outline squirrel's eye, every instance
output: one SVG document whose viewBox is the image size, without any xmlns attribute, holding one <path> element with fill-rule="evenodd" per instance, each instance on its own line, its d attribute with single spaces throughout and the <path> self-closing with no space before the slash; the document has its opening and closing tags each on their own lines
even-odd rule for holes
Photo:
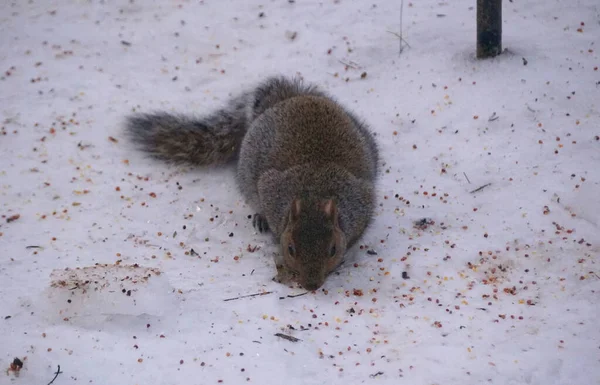
<svg viewBox="0 0 600 385">
<path fill-rule="evenodd" d="M 288 246 L 288 252 L 292 258 L 295 254 L 295 249 L 293 245 L 293 244 L 290 243 Z"/>
<path fill-rule="evenodd" d="M 330 250 L 330 257 L 334 257 L 336 255 L 337 251 L 336 247 L 337 246 L 333 245 Z"/>
</svg>

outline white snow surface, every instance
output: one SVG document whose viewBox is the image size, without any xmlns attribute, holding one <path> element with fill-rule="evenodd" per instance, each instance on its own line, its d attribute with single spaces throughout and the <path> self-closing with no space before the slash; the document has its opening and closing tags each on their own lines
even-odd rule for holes
<svg viewBox="0 0 600 385">
<path fill-rule="evenodd" d="M 47 384 L 61 370 L 53 384 L 437 384 L 600 384 L 600 127 L 600 5 L 597 0 L 516 0 L 503 2 L 503 44 L 507 51 L 495 60 L 475 60 L 475 1 L 404 1 L 402 35 L 409 45 L 399 54 L 400 1 L 326 0 L 322 1 L 194 0 L 145 1 L 5 0 L 0 9 L 0 384 Z M 231 96 L 273 74 L 299 76 L 318 85 L 367 121 L 377 135 L 382 157 L 377 210 L 372 226 L 321 290 L 313 293 L 273 282 L 275 245 L 270 236 L 255 233 L 248 216 L 254 213 L 236 190 L 233 167 L 202 169 L 166 165 L 135 151 L 123 134 L 123 118 L 134 111 L 169 111 L 202 115 L 224 105 Z M 20 371 L 9 370 L 15 356 L 25 363 Z M 292 342 L 276 333 L 300 339 Z"/>
</svg>

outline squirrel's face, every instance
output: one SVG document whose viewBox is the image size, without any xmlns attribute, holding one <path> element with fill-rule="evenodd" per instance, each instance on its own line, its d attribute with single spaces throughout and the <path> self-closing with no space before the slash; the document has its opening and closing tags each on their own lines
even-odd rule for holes
<svg viewBox="0 0 600 385">
<path fill-rule="evenodd" d="M 281 237 L 281 244 L 285 267 L 292 272 L 301 286 L 308 290 L 316 290 L 322 286 L 327 276 L 341 263 L 346 250 L 346 242 L 344 234 L 339 226 L 337 207 L 333 200 L 329 200 L 317 202 L 295 199 L 291 205 L 288 223 Z"/>
</svg>

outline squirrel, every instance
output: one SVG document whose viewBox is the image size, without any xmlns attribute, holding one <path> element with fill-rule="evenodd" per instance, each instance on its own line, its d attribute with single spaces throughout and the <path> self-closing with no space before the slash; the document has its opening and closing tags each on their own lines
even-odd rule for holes
<svg viewBox="0 0 600 385">
<path fill-rule="evenodd" d="M 281 249 L 275 260 L 278 275 L 273 279 L 281 283 L 295 281 L 308 290 L 315 291 L 323 285 L 327 276 L 343 262 L 346 251 L 356 243 L 372 221 L 376 198 L 375 193 L 379 157 L 378 144 L 367 125 L 328 94 L 298 79 L 275 76 L 268 78 L 257 86 L 234 97 L 221 109 L 205 116 L 199 117 L 159 112 L 133 114 L 126 118 L 125 131 L 130 140 L 142 150 L 157 159 L 176 164 L 189 164 L 199 166 L 220 165 L 237 161 L 237 185 L 244 198 L 254 211 L 252 226 L 261 233 L 272 232 Z"/>
</svg>

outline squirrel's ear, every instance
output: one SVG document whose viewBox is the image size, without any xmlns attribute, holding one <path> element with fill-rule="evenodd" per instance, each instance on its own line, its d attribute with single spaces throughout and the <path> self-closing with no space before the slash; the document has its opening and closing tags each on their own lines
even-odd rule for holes
<svg viewBox="0 0 600 385">
<path fill-rule="evenodd" d="M 325 201 L 322 208 L 327 218 L 335 221 L 337 218 L 337 207 L 335 201 L 331 199 Z"/>
<path fill-rule="evenodd" d="M 300 199 L 294 199 L 291 204 L 290 217 L 292 220 L 296 220 L 299 217 L 301 209 L 301 203 Z"/>
</svg>

